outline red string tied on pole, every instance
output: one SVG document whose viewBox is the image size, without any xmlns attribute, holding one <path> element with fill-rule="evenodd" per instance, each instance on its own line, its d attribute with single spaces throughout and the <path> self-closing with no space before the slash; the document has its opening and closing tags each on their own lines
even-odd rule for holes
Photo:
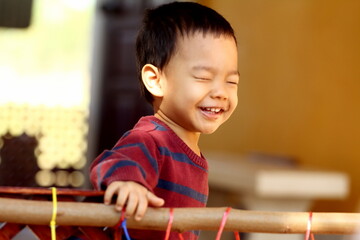
<svg viewBox="0 0 360 240">
<path fill-rule="evenodd" d="M 309 237 L 312 240 L 314 240 L 314 236 L 311 232 L 312 222 L 313 213 L 311 212 L 309 212 L 309 217 L 307 223 L 307 229 L 305 235 L 305 240 L 309 240 Z"/>
<path fill-rule="evenodd" d="M 220 225 L 218 232 L 216 236 L 216 240 L 220 240 L 221 236 L 227 220 L 229 214 L 231 210 L 231 207 L 227 207 L 223 215 Z M 234 235 L 236 240 L 240 240 L 240 236 L 238 232 L 234 232 Z"/>
<path fill-rule="evenodd" d="M 115 229 L 114 238 L 116 240 L 121 240 L 122 238 L 122 232 L 121 228 L 123 221 L 124 223 L 125 217 L 125 213 L 126 209 L 124 207 L 121 212 L 121 215 L 119 220 L 115 226 L 113 228 Z"/>
<path fill-rule="evenodd" d="M 168 240 L 170 236 L 171 230 L 172 225 L 174 217 L 174 209 L 172 208 L 170 208 L 169 213 L 169 219 L 168 224 L 167 226 L 164 240 Z"/>
</svg>

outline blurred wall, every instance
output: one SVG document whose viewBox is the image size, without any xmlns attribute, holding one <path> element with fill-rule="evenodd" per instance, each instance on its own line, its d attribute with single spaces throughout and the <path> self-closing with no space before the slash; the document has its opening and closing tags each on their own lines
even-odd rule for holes
<svg viewBox="0 0 360 240">
<path fill-rule="evenodd" d="M 199 1 L 222 13 L 232 24 L 238 37 L 240 79 L 239 90 L 239 105 L 232 118 L 214 134 L 202 137 L 201 144 L 203 149 L 227 151 L 243 154 L 254 151 L 258 151 L 272 154 L 295 156 L 301 164 L 324 169 L 346 171 L 351 177 L 351 197 L 345 201 L 318 201 L 314 207 L 314 211 L 355 211 L 360 194 L 360 1 L 356 0 L 291 0 L 239 0 L 235 1 L 227 0 Z"/>
</svg>

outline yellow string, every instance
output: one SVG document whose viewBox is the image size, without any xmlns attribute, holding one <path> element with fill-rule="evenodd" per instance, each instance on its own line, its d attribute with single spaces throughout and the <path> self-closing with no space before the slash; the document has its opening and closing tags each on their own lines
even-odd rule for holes
<svg viewBox="0 0 360 240">
<path fill-rule="evenodd" d="M 57 207 L 57 195 L 56 188 L 54 187 L 52 187 L 52 198 L 53 206 L 52 217 L 50 222 L 51 236 L 51 240 L 56 240 L 56 225 Z"/>
</svg>

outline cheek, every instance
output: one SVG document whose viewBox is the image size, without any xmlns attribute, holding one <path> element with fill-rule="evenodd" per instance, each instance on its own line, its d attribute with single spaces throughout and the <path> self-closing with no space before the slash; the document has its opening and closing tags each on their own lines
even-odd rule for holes
<svg viewBox="0 0 360 240">
<path fill-rule="evenodd" d="M 231 98 L 231 102 L 230 102 L 232 110 L 233 111 L 236 109 L 238 102 L 237 90 L 236 93 L 233 94 Z"/>
<path fill-rule="evenodd" d="M 179 100 L 185 103 L 194 104 L 196 104 L 201 98 L 202 93 L 201 89 L 198 88 L 194 86 L 189 86 L 187 87 L 179 88 L 175 90 L 178 93 L 176 94 L 182 97 Z"/>
<path fill-rule="evenodd" d="M 231 89 L 230 96 L 232 104 L 234 104 L 235 108 L 238 102 L 238 90 L 236 87 L 235 89 Z"/>
<path fill-rule="evenodd" d="M 234 102 L 234 108 L 236 108 L 238 103 L 238 98 L 237 94 L 236 94 Z"/>
</svg>

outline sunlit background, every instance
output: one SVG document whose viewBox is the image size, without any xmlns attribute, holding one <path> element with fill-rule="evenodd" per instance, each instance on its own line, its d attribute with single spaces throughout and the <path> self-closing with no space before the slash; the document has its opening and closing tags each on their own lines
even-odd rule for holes
<svg viewBox="0 0 360 240">
<path fill-rule="evenodd" d="M 14 138 L 35 138 L 38 142 L 34 147 L 34 154 L 38 168 L 35 174 L 36 184 L 40 186 L 50 186 L 79 187 L 83 185 L 85 180 L 83 169 L 86 164 L 86 158 L 89 108 L 89 89 L 90 85 L 89 72 L 89 66 L 91 42 L 91 33 L 95 2 L 91 0 L 81 0 L 77 1 L 65 0 L 35 0 L 33 4 L 31 23 L 30 27 L 26 29 L 0 28 L 0 147 L 2 151 L 0 166 L 11 160 L 9 156 L 5 156 L 5 148 L 11 148 L 5 143 Z"/>
<path fill-rule="evenodd" d="M 131 128 L 140 116 L 150 113 L 149 106 L 145 106 L 139 96 L 134 60 L 134 42 L 144 9 L 163 3 L 169 0 L 33 0 L 30 24 L 28 28 L 14 28 L 0 27 L 0 186 L 54 186 L 70 188 L 88 188 L 88 166 L 101 150 L 112 147 L 123 132 Z M 234 162 L 253 153 L 279 160 L 284 156 L 297 169 L 305 168 L 322 172 L 341 172 L 349 179 L 348 194 L 340 199 L 312 199 L 307 210 L 318 211 L 360 212 L 360 153 L 359 149 L 360 135 L 360 0 L 337 1 L 307 0 L 253 0 L 249 1 L 217 0 L 200 0 L 199 2 L 220 12 L 233 26 L 238 40 L 240 80 L 238 93 L 239 104 L 231 119 L 214 134 L 201 137 L 200 145 L 205 155 L 207 151 L 219 152 L 221 162 L 226 154 L 234 154 Z M 215 206 L 233 204 L 235 208 L 245 207 L 240 197 L 249 196 L 248 192 L 237 191 L 226 193 L 226 188 L 215 189 L 210 185 L 210 199 L 219 200 Z M 228 170 L 238 173 L 241 167 L 225 169 L 222 164 L 218 169 L 226 175 Z M 290 199 L 274 199 L 269 208 L 274 211 L 276 205 Z M 301 186 L 306 188 L 312 184 L 301 184 L 293 189 Z M 250 177 L 243 182 L 252 185 Z"/>
<path fill-rule="evenodd" d="M 0 27 L 0 185 L 83 187 L 87 184 L 88 165 L 101 150 L 112 147 L 123 131 L 131 128 L 134 121 L 146 112 L 145 108 L 139 101 L 134 60 L 134 41 L 144 8 L 166 2 L 166 0 L 110 0 L 106 1 L 86 0 L 33 0 L 31 26 L 21 29 Z M 221 0 L 203 0 L 199 2 L 216 9 L 229 20 L 234 28 L 238 39 L 240 82 L 239 87 L 239 104 L 231 119 L 215 133 L 209 136 L 202 136 L 200 145 L 204 153 L 208 150 L 243 155 L 255 152 L 272 156 L 287 156 L 294 161 L 297 167 L 307 167 L 324 171 L 340 171 L 350 178 L 349 193 L 345 200 L 324 199 L 314 200 L 313 211 L 358 211 L 360 197 L 359 152 L 360 132 L 360 67 L 360 2 L 356 0 L 337 1 L 303 0 L 290 1 L 284 0 L 269 1 L 265 0 L 243 1 Z M 33 174 L 33 179 L 26 178 L 26 174 Z"/>
</svg>

